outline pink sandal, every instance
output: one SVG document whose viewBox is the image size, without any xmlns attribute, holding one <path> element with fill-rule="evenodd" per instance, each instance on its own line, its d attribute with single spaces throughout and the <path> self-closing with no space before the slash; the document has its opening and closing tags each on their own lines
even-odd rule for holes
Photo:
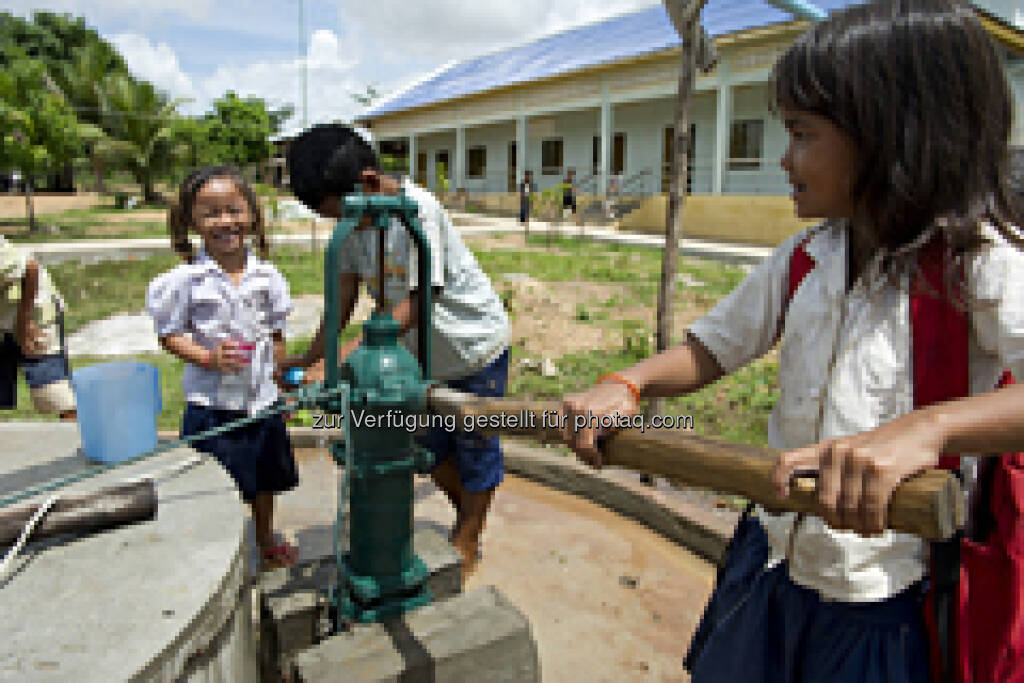
<svg viewBox="0 0 1024 683">
<path fill-rule="evenodd" d="M 299 549 L 286 541 L 284 541 L 278 545 L 263 551 L 262 556 L 263 570 L 294 567 L 297 562 L 299 557 Z"/>
</svg>

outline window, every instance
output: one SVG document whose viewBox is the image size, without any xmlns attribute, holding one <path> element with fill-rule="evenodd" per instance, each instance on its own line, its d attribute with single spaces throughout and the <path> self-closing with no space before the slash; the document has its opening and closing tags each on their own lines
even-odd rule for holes
<svg viewBox="0 0 1024 683">
<path fill-rule="evenodd" d="M 486 174 L 486 146 L 468 148 L 467 152 L 468 156 L 467 167 L 467 178 L 483 178 Z"/>
<path fill-rule="evenodd" d="M 763 153 L 763 138 L 764 134 L 763 121 L 759 120 L 744 120 L 732 122 L 729 150 L 729 170 L 757 170 L 761 168 L 761 160 Z"/>
<path fill-rule="evenodd" d="M 547 175 L 561 175 L 563 164 L 563 142 L 561 138 L 555 139 L 543 140 L 541 145 L 542 159 L 542 174 Z"/>
<path fill-rule="evenodd" d="M 624 173 L 626 145 L 626 140 L 624 132 L 614 134 L 611 151 L 611 160 L 609 171 L 611 175 L 620 175 Z M 593 136 L 592 157 L 593 173 L 596 177 L 600 172 L 600 136 Z"/>
</svg>

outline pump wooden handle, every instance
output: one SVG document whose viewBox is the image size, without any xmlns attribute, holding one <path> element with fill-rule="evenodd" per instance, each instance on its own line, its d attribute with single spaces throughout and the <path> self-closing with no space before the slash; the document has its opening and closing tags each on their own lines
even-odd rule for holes
<svg viewBox="0 0 1024 683">
<path fill-rule="evenodd" d="M 153 480 L 144 480 L 140 482 L 110 486 L 88 494 L 64 497 L 57 501 L 41 520 L 29 540 L 40 540 L 63 534 L 75 534 L 84 535 L 126 524 L 155 519 L 157 512 L 157 496 Z M 19 508 L 0 511 L 0 547 L 13 544 L 19 537 L 24 527 L 36 512 L 37 504 Z"/>
<path fill-rule="evenodd" d="M 685 429 L 630 429 L 619 430 L 602 441 L 600 447 L 605 463 L 660 476 L 684 485 L 740 495 L 775 511 L 817 513 L 816 483 L 814 477 L 799 477 L 794 480 L 789 497 L 783 500 L 777 499 L 770 475 L 779 455 L 778 450 L 726 442 L 696 435 Z M 483 431 L 522 435 L 549 441 L 562 441 L 562 430 L 558 427 L 561 403 L 487 398 L 435 387 L 428 394 L 428 407 L 432 412 L 456 416 L 458 430 L 473 426 Z M 963 525 L 965 518 L 964 502 L 958 481 L 946 471 L 931 470 L 907 479 L 894 490 L 888 513 L 888 527 L 893 530 L 914 534 L 929 540 L 948 540 Z"/>
</svg>

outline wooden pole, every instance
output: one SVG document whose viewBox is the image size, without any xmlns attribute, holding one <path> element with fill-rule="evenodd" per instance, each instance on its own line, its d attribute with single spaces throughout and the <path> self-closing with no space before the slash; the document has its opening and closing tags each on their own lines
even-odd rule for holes
<svg viewBox="0 0 1024 683">
<path fill-rule="evenodd" d="M 790 496 L 783 500 L 777 498 L 770 477 L 780 450 L 730 443 L 696 435 L 685 429 L 650 429 L 626 428 L 613 433 L 600 445 L 604 462 L 665 478 L 684 485 L 740 495 L 775 511 L 819 513 L 814 478 L 799 477 L 792 483 Z M 471 426 L 489 432 L 521 435 L 548 441 L 562 441 L 562 431 L 558 426 L 562 403 L 505 399 L 483 398 L 434 386 L 428 394 L 428 409 L 439 414 L 456 416 L 458 430 Z M 893 493 L 888 516 L 888 525 L 892 530 L 915 534 L 929 540 L 948 540 L 964 524 L 965 512 L 960 487 L 955 478 L 945 471 L 931 470 L 904 481 Z"/>
<path fill-rule="evenodd" d="M 684 3 L 677 0 L 665 0 L 666 7 L 681 39 L 681 60 L 673 127 L 670 190 L 667 203 L 665 241 L 657 302 L 656 325 L 656 351 L 660 353 L 671 347 L 674 324 L 673 300 L 678 269 L 678 244 L 683 232 L 683 210 L 685 200 L 689 150 L 692 142 L 689 138 L 689 110 L 699 55 L 704 46 L 701 41 L 709 39 L 701 34 L 700 13 L 707 0 L 690 0 Z M 648 415 L 664 414 L 664 400 L 656 398 L 649 402 Z M 710 64 L 701 64 L 701 68 L 709 68 Z"/>
<path fill-rule="evenodd" d="M 65 534 L 87 534 L 125 524 L 156 519 L 157 499 L 154 483 L 149 479 L 141 482 L 108 487 L 87 495 L 63 498 L 57 501 L 43 517 L 33 531 L 30 540 L 34 541 Z M 36 512 L 38 504 L 9 510 L 0 510 L 0 546 L 11 546 L 20 536 L 24 527 Z"/>
</svg>

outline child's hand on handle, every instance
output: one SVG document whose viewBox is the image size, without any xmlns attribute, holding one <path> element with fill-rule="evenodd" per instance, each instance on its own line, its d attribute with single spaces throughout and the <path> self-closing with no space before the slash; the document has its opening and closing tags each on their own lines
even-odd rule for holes
<svg viewBox="0 0 1024 683">
<path fill-rule="evenodd" d="M 639 412 L 639 406 L 632 390 L 624 383 L 609 381 L 601 381 L 585 392 L 566 396 L 563 400 L 563 414 L 565 418 L 563 429 L 563 440 L 586 464 L 599 469 L 602 465 L 602 457 L 598 447 L 598 438 L 613 433 L 613 430 L 605 430 L 591 424 L 591 416 L 595 417 L 598 426 L 601 416 L 617 413 L 622 416 L 633 416 Z M 585 421 L 583 427 L 577 426 Z M 577 415 L 581 419 L 577 423 Z"/>
<path fill-rule="evenodd" d="M 788 497 L 790 480 L 795 472 L 818 471 L 817 490 L 825 521 L 834 528 L 849 529 L 865 535 L 881 534 L 887 526 L 887 512 L 893 491 L 902 481 L 919 472 L 936 466 L 943 445 L 941 436 L 914 412 L 873 430 L 844 438 L 830 440 L 781 454 L 773 472 L 773 482 L 780 497 Z"/>
</svg>

